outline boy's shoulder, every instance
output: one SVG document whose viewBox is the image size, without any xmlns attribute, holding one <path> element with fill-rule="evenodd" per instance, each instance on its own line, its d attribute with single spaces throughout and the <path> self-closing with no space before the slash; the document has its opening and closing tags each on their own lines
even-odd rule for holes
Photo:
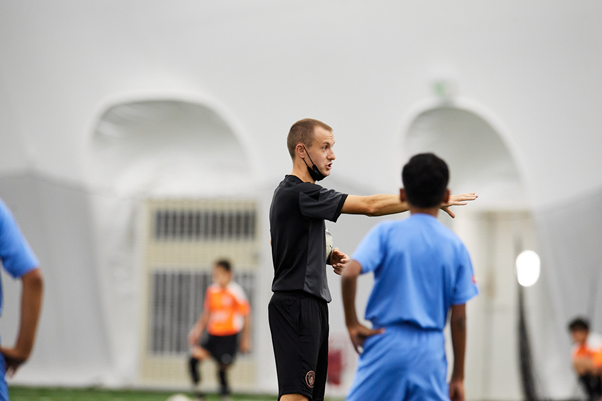
<svg viewBox="0 0 602 401">
<path fill-rule="evenodd" d="M 9 208 L 8 207 L 0 197 L 0 228 L 1 228 L 5 226 L 5 222 L 8 223 L 13 220 L 12 214 Z"/>
<path fill-rule="evenodd" d="M 592 332 L 590 331 L 586 341 L 587 347 L 591 349 L 591 350 L 602 351 L 602 335 L 596 332 Z"/>
<path fill-rule="evenodd" d="M 244 289 L 237 283 L 231 280 L 225 288 L 220 287 L 217 283 L 213 283 L 208 286 L 206 291 L 208 296 L 216 297 L 231 296 L 241 301 L 246 301 L 247 299 Z"/>
<path fill-rule="evenodd" d="M 414 237 L 417 231 L 423 229 L 428 230 L 430 236 L 435 235 L 439 238 L 438 242 L 445 242 L 456 247 L 464 247 L 463 243 L 456 233 L 436 218 L 428 215 L 419 214 L 413 215 L 405 219 L 397 220 L 387 220 L 379 223 L 372 229 L 384 236 L 392 235 L 396 236 L 400 235 Z"/>
<path fill-rule="evenodd" d="M 435 230 L 453 234 L 454 233 L 435 217 L 423 214 L 413 214 L 406 218 L 400 219 L 391 219 L 382 221 L 376 224 L 375 228 L 380 230 L 403 229 L 408 229 L 411 227 L 428 227 Z"/>
<path fill-rule="evenodd" d="M 220 286 L 219 285 L 215 283 L 211 283 L 207 288 L 207 290 L 205 290 L 209 293 L 218 292 L 220 290 Z"/>
<path fill-rule="evenodd" d="M 228 284 L 227 288 L 228 292 L 234 296 L 238 299 L 245 300 L 247 299 L 245 292 L 241 285 L 240 285 L 236 282 L 232 280 Z"/>
</svg>

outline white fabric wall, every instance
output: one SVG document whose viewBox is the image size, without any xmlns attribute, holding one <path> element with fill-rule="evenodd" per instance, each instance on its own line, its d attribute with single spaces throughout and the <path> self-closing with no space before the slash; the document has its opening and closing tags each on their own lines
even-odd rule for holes
<svg viewBox="0 0 602 401">
<path fill-rule="evenodd" d="M 35 349 L 31 360 L 17 376 L 22 374 L 24 381 L 50 385 L 58 385 L 78 383 L 100 384 L 113 363 L 108 341 L 110 316 L 106 315 L 103 305 L 104 299 L 99 281 L 102 271 L 97 263 L 97 245 L 94 240 L 89 195 L 81 188 L 64 184 L 44 177 L 22 176 L 12 176 L 0 178 L 0 196 L 12 210 L 23 231 L 40 260 L 45 282 L 44 304 Z M 2 344 L 13 344 L 18 326 L 18 312 L 20 304 L 20 285 L 5 275 L 3 279 L 5 294 L 5 313 L 1 320 Z"/>
<path fill-rule="evenodd" d="M 544 383 L 548 385 L 552 396 L 559 391 L 563 381 L 554 378 L 559 377 L 572 377 L 572 371 L 563 357 L 570 353 L 567 323 L 576 316 L 584 316 L 590 319 L 593 331 L 602 332 L 602 251 L 600 247 L 600 238 L 602 238 L 602 223 L 599 211 L 602 204 L 602 188 L 577 195 L 571 201 L 556 207 L 547 207 L 535 212 L 543 266 L 546 270 L 546 274 L 542 274 L 548 293 L 548 303 L 532 306 L 532 314 L 548 331 L 534 340 L 538 342 L 540 355 L 549 360 L 542 368 L 540 375 Z M 551 348 L 557 352 L 548 352 Z"/>
</svg>

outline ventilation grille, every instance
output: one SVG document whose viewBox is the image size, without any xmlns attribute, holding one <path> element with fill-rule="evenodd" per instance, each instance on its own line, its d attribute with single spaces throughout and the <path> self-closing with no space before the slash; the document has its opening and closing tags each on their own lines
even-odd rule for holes
<svg viewBox="0 0 602 401">
<path fill-rule="evenodd" d="M 155 239 L 167 241 L 172 240 L 178 241 L 187 240 L 205 241 L 210 240 L 221 241 L 244 240 L 251 240 L 255 239 L 256 223 L 256 212 L 252 210 L 202 210 L 156 210 L 154 224 L 154 233 Z"/>
<path fill-rule="evenodd" d="M 210 271 L 193 272 L 189 271 L 156 271 L 152 274 L 150 299 L 151 303 L 151 333 L 148 352 L 153 355 L 167 356 L 186 354 L 190 351 L 187 340 L 188 334 L 199 317 L 203 309 L 205 291 L 212 281 L 212 275 Z M 233 279 L 244 289 L 252 308 L 254 281 L 254 273 L 246 272 L 236 272 Z"/>
</svg>

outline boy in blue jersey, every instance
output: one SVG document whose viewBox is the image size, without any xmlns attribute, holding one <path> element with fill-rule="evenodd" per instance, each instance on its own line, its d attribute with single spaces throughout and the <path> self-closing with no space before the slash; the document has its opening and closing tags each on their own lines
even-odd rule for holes
<svg viewBox="0 0 602 401">
<path fill-rule="evenodd" d="M 12 376 L 21 364 L 27 360 L 32 350 L 41 306 L 43 285 L 38 260 L 23 236 L 15 220 L 4 203 L 0 198 L 0 260 L 5 270 L 14 278 L 20 278 L 22 282 L 21 313 L 20 324 L 16 345 L 12 347 L 0 346 L 0 401 L 8 401 L 9 397 L 5 374 Z M 0 313 L 2 310 L 2 289 L 0 285 Z"/>
<path fill-rule="evenodd" d="M 411 215 L 409 219 L 383 222 L 372 229 L 362 241 L 343 272 L 342 289 L 346 323 L 352 343 L 360 355 L 356 375 L 347 397 L 347 401 L 393 400 L 414 400 L 419 401 L 442 400 L 464 401 L 464 362 L 466 335 L 466 318 L 465 303 L 478 293 L 468 252 L 459 238 L 436 219 L 441 204 L 449 200 L 448 180 L 449 173 L 446 163 L 431 153 L 415 155 L 403 168 L 402 176 L 404 188 L 400 190 L 400 200 L 409 204 Z M 370 272 L 374 274 L 374 285 L 366 309 L 366 319 L 372 322 L 373 330 L 358 323 L 355 307 L 355 296 L 357 276 Z M 446 380 L 447 368 L 443 331 L 449 311 L 454 357 L 453 371 L 449 387 Z"/>
</svg>

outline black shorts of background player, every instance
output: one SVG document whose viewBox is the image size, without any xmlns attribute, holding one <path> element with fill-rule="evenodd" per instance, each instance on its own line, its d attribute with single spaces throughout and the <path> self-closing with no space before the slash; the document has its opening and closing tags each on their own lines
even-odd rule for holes
<svg viewBox="0 0 602 401">
<path fill-rule="evenodd" d="M 210 358 L 214 359 L 218 365 L 218 376 L 220 384 L 220 394 L 223 400 L 229 400 L 230 389 L 227 378 L 227 372 L 234 361 L 238 348 L 240 338 L 240 349 L 242 353 L 250 351 L 250 306 L 242 288 L 232 280 L 231 263 L 227 260 L 216 261 L 213 271 L 213 284 L 207 288 L 203 312 L 189 335 L 189 343 L 191 347 L 191 354 L 189 360 L 189 371 L 197 398 L 204 399 L 204 395 L 198 389 L 201 379 L 199 363 Z M 206 328 L 208 334 L 200 340 Z"/>
<path fill-rule="evenodd" d="M 326 189 L 314 183 L 330 175 L 335 157 L 333 147 L 335 142 L 332 128 L 317 120 L 305 119 L 297 122 L 291 127 L 287 139 L 287 144 L 293 165 L 292 172 L 279 184 L 274 193 L 270 210 L 270 224 L 272 255 L 275 273 L 272 288 L 274 294 L 269 305 L 269 321 L 278 375 L 279 399 L 283 401 L 323 401 L 326 380 L 329 330 L 327 304 L 331 299 L 326 277 L 326 264 L 330 262 L 336 274 L 341 274 L 347 256 L 335 248 L 330 259 L 326 262 L 325 237 L 325 220 L 336 222 L 341 213 L 375 216 L 399 213 L 409 210 L 407 203 L 401 203 L 399 195 L 387 194 L 364 196 L 349 195 Z M 455 216 L 447 207 L 476 199 L 475 193 L 451 196 L 448 203 L 440 206 L 451 216 Z"/>
</svg>

